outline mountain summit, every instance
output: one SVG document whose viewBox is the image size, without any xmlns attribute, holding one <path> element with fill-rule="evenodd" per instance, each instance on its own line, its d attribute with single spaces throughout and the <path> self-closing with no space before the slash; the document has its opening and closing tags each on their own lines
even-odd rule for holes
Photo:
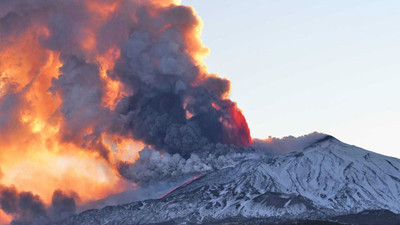
<svg viewBox="0 0 400 225">
<path fill-rule="evenodd" d="M 268 155 L 255 159 L 246 160 L 236 166 L 228 167 L 206 174 L 177 188 L 160 199 L 147 200 L 119 206 L 111 206 L 98 210 L 90 210 L 65 220 L 60 224 L 145 224 L 170 223 L 174 224 L 187 222 L 196 224 L 205 223 L 214 223 L 239 219 L 243 221 L 255 219 L 264 219 L 268 221 L 289 221 L 305 219 L 325 220 L 358 214 L 362 212 L 386 210 L 394 214 L 400 214 L 400 160 L 378 154 L 353 146 L 343 143 L 330 135 L 316 141 L 303 149 L 284 155 Z"/>
</svg>

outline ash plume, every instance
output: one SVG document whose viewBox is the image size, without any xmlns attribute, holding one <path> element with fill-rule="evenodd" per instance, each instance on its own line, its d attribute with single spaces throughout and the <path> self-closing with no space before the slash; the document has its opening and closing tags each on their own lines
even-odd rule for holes
<svg viewBox="0 0 400 225">
<path fill-rule="evenodd" d="M 64 193 L 60 190 L 56 190 L 53 194 L 51 204 L 48 209 L 48 214 L 51 220 L 53 221 L 62 220 L 67 218 L 75 214 L 77 208 L 75 200 L 79 200 L 79 196 L 75 193 L 73 192 L 69 194 Z"/>
<path fill-rule="evenodd" d="M 76 209 L 75 200 L 79 198 L 74 192 L 70 195 L 64 193 L 60 190 L 56 190 L 53 195 L 51 205 L 47 208 L 38 195 L 35 195 L 30 192 L 19 192 L 14 186 L 8 187 L 0 185 L 0 207 L 5 213 L 13 216 L 13 220 L 11 221 L 11 225 L 40 225 L 49 224 L 53 221 L 58 221 L 66 218 L 74 214 Z"/>
<path fill-rule="evenodd" d="M 21 87 L 11 79 L 6 78 L 8 77 L 3 78 L 0 73 L 0 81 L 4 81 L 5 85 L 0 86 L 0 130 L 2 134 L 0 140 L 0 144 L 4 144 L 6 145 L 12 143 L 13 140 L 18 137 L 20 133 L 24 133 L 28 128 L 21 122 L 19 118 L 21 115 L 21 109 L 24 107 L 28 109 L 30 108 L 30 103 L 23 97 L 30 89 L 37 76 L 37 72 L 30 81 L 25 86 Z"/>
<path fill-rule="evenodd" d="M 179 5 L 173 0 L 160 1 L 152 0 L 0 0 L 0 113 L 1 147 L 6 144 L 14 151 L 26 153 L 25 158 L 32 154 L 48 159 L 57 154 L 67 152 L 75 158 L 89 155 L 97 162 L 105 162 L 108 167 L 99 169 L 109 179 L 117 170 L 123 178 L 144 186 L 159 181 L 176 182 L 190 176 L 233 165 L 252 156 L 251 137 L 245 117 L 235 102 L 229 99 L 231 81 L 208 72 L 203 60 L 208 51 L 199 39 L 202 23 L 191 7 Z M 31 221 L 41 221 L 70 216 L 75 210 L 75 197 L 54 191 L 52 205 L 46 208 L 38 196 L 28 192 L 19 192 L 14 188 L 2 187 L 2 208 L 7 213 L 13 215 L 15 224 Z M 147 146 L 140 154 L 136 162 L 127 162 L 120 158 L 112 140 L 107 142 L 106 137 L 140 142 Z M 22 159 L 0 152 L 0 156 L 9 157 L 10 165 Z M 51 178 L 55 177 L 44 166 L 41 170 Z M 34 204 L 38 212 L 28 206 Z M 77 150 L 75 155 L 69 152 Z"/>
<path fill-rule="evenodd" d="M 19 108 L 24 102 L 19 93 L 14 91 L 10 91 L 2 96 L 0 100 L 0 130 L 3 136 L 0 142 L 4 144 L 4 143 L 8 143 L 12 141 L 14 135 L 7 131 L 14 130 L 23 130 L 24 126 L 20 122 L 18 119 L 19 112 Z"/>
<path fill-rule="evenodd" d="M 122 82 L 126 88 L 133 91 L 133 95 L 127 96 L 120 101 L 115 112 L 123 125 L 123 132 L 129 131 L 134 137 L 141 140 L 157 149 L 162 149 L 170 153 L 179 153 L 185 156 L 200 149 L 206 143 L 218 143 L 244 145 L 250 144 L 250 136 L 246 123 L 240 125 L 231 114 L 239 113 L 235 103 L 223 97 L 228 95 L 230 87 L 229 80 L 207 75 L 191 55 L 186 35 L 191 32 L 199 23 L 191 8 L 182 6 L 172 6 L 161 11 L 158 17 L 152 18 L 144 12 L 143 19 L 144 23 L 138 23 L 139 29 L 133 32 L 122 47 L 121 54 L 112 73 L 112 77 Z M 157 32 L 155 25 L 166 28 Z M 187 112 L 193 117 L 187 118 Z M 114 129 L 118 132 L 120 126 Z M 238 135 L 244 135 L 243 139 Z"/>
<path fill-rule="evenodd" d="M 24 192 L 18 193 L 15 188 L 11 187 L 12 188 L 1 188 L 0 197 L 0 204 L 1 208 L 4 212 L 8 214 L 13 215 L 14 218 L 11 224 L 43 224 L 47 223 L 48 219 L 47 218 L 45 206 L 39 197 L 29 192 Z"/>
<path fill-rule="evenodd" d="M 92 63 L 88 63 L 84 60 L 73 55 L 71 56 L 62 56 L 61 59 L 63 65 L 60 69 L 61 74 L 57 78 L 53 78 L 51 82 L 52 85 L 49 90 L 53 95 L 59 95 L 62 100 L 62 104 L 59 108 L 60 113 L 64 116 L 63 126 L 60 132 L 63 140 L 79 144 L 87 148 L 96 150 L 103 158 L 108 159 L 108 149 L 100 142 L 98 133 L 100 133 L 102 128 L 101 125 L 109 113 L 105 108 L 101 106 L 101 102 L 103 94 L 104 84 L 100 78 L 98 65 Z M 94 129 L 92 133 L 86 132 L 89 127 Z"/>
<path fill-rule="evenodd" d="M 249 145 L 251 140 L 247 124 L 236 104 L 227 98 L 230 90 L 230 84 L 228 80 L 206 73 L 204 64 L 196 57 L 208 51 L 197 37 L 197 31 L 201 23 L 191 7 L 172 4 L 162 7 L 155 1 L 110 1 L 117 4 L 116 9 L 100 23 L 96 18 L 97 14 L 88 7 L 89 1 L 58 1 L 40 0 L 36 1 L 19 0 L 15 1 L 3 1 L 0 20 L 1 42 L 11 42 L 13 37 L 26 34 L 33 27 L 46 27 L 48 34 L 38 35 L 38 41 L 42 48 L 60 52 L 60 60 L 63 65 L 58 76 L 52 79 L 50 91 L 60 96 L 62 101 L 59 111 L 64 119 L 60 135 L 64 141 L 69 141 L 98 150 L 100 155 L 107 159 L 107 151 L 98 140 L 101 132 L 113 132 L 140 140 L 157 149 L 172 153 L 179 153 L 187 157 L 193 152 L 200 150 L 203 143 L 217 143 L 241 145 Z M 107 72 L 111 78 L 121 83 L 127 93 L 133 93 L 122 98 L 118 103 L 115 111 L 109 112 L 100 104 L 104 96 L 104 84 L 100 74 L 96 57 L 112 47 L 116 47 L 120 51 L 120 55 L 116 60 L 114 68 L 110 68 Z M 89 42 L 88 35 L 94 39 L 88 48 L 83 42 Z M 97 0 L 99 4 L 107 1 Z M 191 134 L 184 134 L 187 129 Z M 88 132 L 89 127 L 93 132 Z"/>
<path fill-rule="evenodd" d="M 309 134 L 297 137 L 291 136 L 280 138 L 271 137 L 267 139 L 255 139 L 250 147 L 242 147 L 233 145 L 217 144 L 211 144 L 203 145 L 201 152 L 190 153 L 190 157 L 182 157 L 181 154 L 175 153 L 176 154 L 163 153 L 145 148 L 139 152 L 140 158 L 133 163 L 120 162 L 118 166 L 119 173 L 126 178 L 144 187 L 161 181 L 166 182 L 175 182 L 183 178 L 187 178 L 221 169 L 221 168 L 234 166 L 246 160 L 256 158 L 268 156 L 272 154 L 286 154 L 304 149 L 319 140 L 327 136 L 326 134 L 314 132 Z"/>
<path fill-rule="evenodd" d="M 127 163 L 121 162 L 118 167 L 120 174 L 126 178 L 131 180 L 136 183 L 145 186 L 159 182 L 175 182 L 186 178 L 220 169 L 226 167 L 234 166 L 247 159 L 255 158 L 260 156 L 260 154 L 255 152 L 255 150 L 247 147 L 230 146 L 221 144 L 210 144 L 204 148 L 203 152 L 197 154 L 193 153 L 187 158 L 182 157 L 179 153 L 172 154 L 166 153 L 162 155 L 157 151 L 146 148 L 139 152 L 140 156 L 136 162 L 132 163 Z"/>
</svg>

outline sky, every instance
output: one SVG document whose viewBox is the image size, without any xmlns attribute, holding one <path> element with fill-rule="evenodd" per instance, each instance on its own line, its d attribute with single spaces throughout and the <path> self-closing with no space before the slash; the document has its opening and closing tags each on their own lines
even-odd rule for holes
<svg viewBox="0 0 400 225">
<path fill-rule="evenodd" d="M 204 23 L 202 38 L 205 45 L 210 48 L 210 53 L 206 60 L 209 72 L 214 72 L 232 81 L 231 98 L 237 102 L 245 115 L 253 137 L 257 138 L 280 137 L 291 135 L 297 136 L 317 131 L 332 135 L 344 142 L 386 155 L 400 158 L 400 149 L 398 141 L 400 133 L 400 32 L 400 0 L 379 0 L 326 1 L 314 0 L 293 1 L 283 0 L 183 0 L 181 4 L 193 6 Z"/>
</svg>

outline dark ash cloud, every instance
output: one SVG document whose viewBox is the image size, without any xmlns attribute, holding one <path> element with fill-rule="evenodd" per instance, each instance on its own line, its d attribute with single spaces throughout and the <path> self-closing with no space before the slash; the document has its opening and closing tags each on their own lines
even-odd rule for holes
<svg viewBox="0 0 400 225">
<path fill-rule="evenodd" d="M 76 210 L 75 200 L 79 197 L 74 193 L 68 195 L 59 190 L 56 190 L 53 195 L 51 205 L 47 208 L 38 195 L 35 195 L 30 192 L 19 192 L 14 186 L 8 187 L 0 185 L 0 208 L 7 214 L 13 216 L 13 220 L 11 221 L 11 225 L 45 225 L 55 221 L 58 221 L 66 218 L 74 214 Z"/>
</svg>

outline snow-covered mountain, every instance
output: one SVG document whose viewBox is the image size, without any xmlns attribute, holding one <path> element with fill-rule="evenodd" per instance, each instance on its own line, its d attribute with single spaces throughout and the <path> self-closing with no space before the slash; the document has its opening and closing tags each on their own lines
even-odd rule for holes
<svg viewBox="0 0 400 225">
<path fill-rule="evenodd" d="M 285 155 L 271 155 L 245 161 L 236 166 L 222 169 L 203 175 L 199 178 L 176 189 L 160 199 L 149 200 L 118 206 L 111 206 L 98 210 L 89 210 L 62 222 L 61 224 L 144 224 L 169 222 L 176 223 L 186 222 L 199 223 L 205 223 L 219 221 L 230 218 L 273 218 L 281 220 L 300 219 L 324 219 L 342 215 L 358 213 L 367 210 L 388 210 L 400 215 L 400 160 L 370 152 L 357 147 L 345 144 L 330 136 L 328 136 L 302 149 L 292 149 L 298 151 Z"/>
</svg>

